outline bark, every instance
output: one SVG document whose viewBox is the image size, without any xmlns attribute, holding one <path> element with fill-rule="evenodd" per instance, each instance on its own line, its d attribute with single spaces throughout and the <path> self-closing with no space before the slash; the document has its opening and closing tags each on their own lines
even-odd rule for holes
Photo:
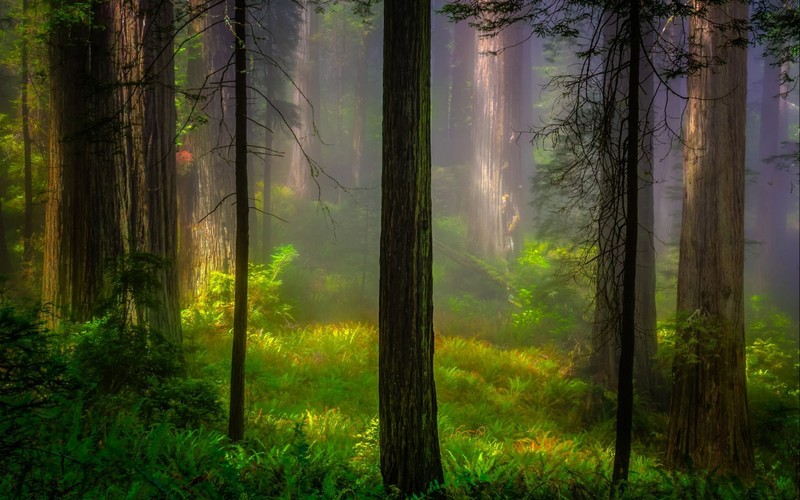
<svg viewBox="0 0 800 500">
<path fill-rule="evenodd" d="M 433 482 L 443 483 L 443 476 L 439 445 L 433 363 L 434 346 L 432 288 L 432 251 L 430 122 L 430 0 L 387 0 L 384 5 L 384 60 L 393 62 L 384 65 L 383 124 L 383 168 L 379 305 L 379 385 L 380 459 L 383 481 L 388 486 L 396 486 L 405 495 L 424 493 Z"/>
<path fill-rule="evenodd" d="M 722 5 L 707 5 L 707 15 L 690 19 L 690 40 L 694 53 L 712 65 L 700 70 L 688 80 L 689 99 L 685 130 L 684 200 L 678 278 L 678 311 L 684 318 L 679 327 L 673 369 L 673 386 L 666 461 L 672 468 L 693 467 L 747 478 L 753 473 L 754 460 L 748 420 L 744 350 L 743 303 L 744 223 L 744 160 L 746 105 L 746 48 L 729 45 L 728 39 L 734 32 L 719 33 L 711 23 L 747 18 L 747 4 L 738 2 L 729 2 Z"/>
<path fill-rule="evenodd" d="M 141 0 L 139 16 L 142 22 L 143 71 L 142 104 L 143 110 L 142 131 L 142 160 L 137 169 L 141 190 L 136 195 L 140 212 L 138 219 L 142 227 L 140 237 L 136 240 L 137 250 L 159 256 L 165 261 L 166 267 L 158 272 L 160 285 L 153 298 L 159 306 L 145 311 L 145 316 L 150 326 L 161 332 L 167 339 L 176 344 L 181 343 L 179 291 L 177 260 L 177 181 L 176 156 L 174 148 L 176 116 L 174 92 L 173 38 L 174 28 L 173 3 L 160 0 Z"/>
<path fill-rule="evenodd" d="M 472 134 L 472 164 L 470 170 L 470 186 L 467 234 L 475 252 L 486 258 L 512 257 L 515 251 L 512 236 L 502 214 L 503 196 L 509 194 L 512 205 L 521 199 L 519 149 L 516 145 L 515 119 L 518 115 L 514 108 L 519 105 L 519 51 L 514 48 L 504 49 L 519 41 L 515 36 L 518 30 L 510 27 L 495 37 L 478 37 L 476 44 L 478 58 L 475 64 L 474 108 Z"/>
<path fill-rule="evenodd" d="M 69 27 L 63 23 L 54 23 L 49 35 L 50 95 L 48 194 L 46 209 L 43 275 L 43 302 L 52 309 L 53 315 L 48 319 L 49 326 L 54 327 L 60 315 L 80 320 L 87 319 L 99 287 L 99 271 L 96 260 L 86 250 L 90 200 L 86 188 L 92 182 L 88 138 L 86 132 L 88 118 L 89 76 L 86 71 L 89 55 L 89 28 L 78 24 Z M 57 9 L 61 2 L 53 2 L 52 8 Z"/>
<path fill-rule="evenodd" d="M 233 37 L 225 18 L 233 14 L 233 0 L 226 0 L 210 7 L 208 11 L 199 21 L 197 31 L 203 31 L 202 56 L 196 63 L 190 66 L 189 82 L 191 89 L 198 97 L 196 112 L 206 121 L 197 127 L 185 140 L 185 148 L 192 153 L 192 165 L 196 179 L 193 200 L 182 203 L 195 209 L 190 217 L 190 227 L 191 261 L 188 265 L 192 272 L 187 284 L 189 290 L 196 294 L 202 291 L 207 283 L 210 273 L 216 271 L 228 273 L 234 272 L 234 251 L 235 205 L 232 200 L 235 193 L 235 179 L 233 145 L 234 138 L 233 99 L 233 88 L 230 83 L 234 78 L 234 69 L 230 63 L 233 46 Z M 204 4 L 197 0 L 197 7 Z"/>
<path fill-rule="evenodd" d="M 244 436 L 245 369 L 247 325 L 248 249 L 249 212 L 247 170 L 247 85 L 246 38 L 247 9 L 245 0 L 235 0 L 235 35 L 235 147 L 236 193 L 236 267 L 234 297 L 234 315 L 231 378 L 230 409 L 228 433 L 230 439 L 235 442 L 241 440 Z"/>
</svg>

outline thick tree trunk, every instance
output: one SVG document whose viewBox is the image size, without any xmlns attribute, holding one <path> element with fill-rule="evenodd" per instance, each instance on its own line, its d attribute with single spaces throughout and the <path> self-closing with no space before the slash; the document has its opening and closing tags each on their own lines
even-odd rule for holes
<svg viewBox="0 0 800 500">
<path fill-rule="evenodd" d="M 216 271 L 230 273 L 234 271 L 235 183 L 233 144 L 234 140 L 233 91 L 230 81 L 234 79 L 235 73 L 230 61 L 233 48 L 233 36 L 225 18 L 233 12 L 233 0 L 226 0 L 210 7 L 207 13 L 201 18 L 197 31 L 203 31 L 202 58 L 190 66 L 188 78 L 192 91 L 200 97 L 197 110 L 207 121 L 187 136 L 184 145 L 193 157 L 192 165 L 196 176 L 195 199 L 184 204 L 195 209 L 191 216 L 191 261 L 189 265 L 193 273 L 188 279 L 188 288 L 196 294 L 206 286 L 210 273 Z M 198 0 L 198 6 L 203 4 Z"/>
<path fill-rule="evenodd" d="M 502 213 L 504 204 L 503 197 L 508 194 L 511 206 L 515 205 L 520 197 L 519 150 L 516 145 L 515 127 L 520 128 L 513 120 L 519 116 L 514 108 L 519 104 L 519 50 L 511 45 L 519 41 L 514 36 L 517 30 L 509 28 L 496 37 L 478 37 L 476 42 L 477 60 L 475 64 L 472 139 L 473 155 L 470 170 L 470 187 L 467 234 L 475 252 L 486 258 L 513 257 L 515 250 L 512 235 Z"/>
<path fill-rule="evenodd" d="M 144 312 L 149 325 L 161 332 L 167 339 L 176 344 L 181 343 L 177 248 L 177 183 L 176 156 L 174 148 L 176 116 L 174 93 L 173 39 L 174 29 L 174 16 L 172 3 L 159 0 L 141 0 L 139 16 L 142 21 L 144 79 L 143 84 L 142 159 L 138 171 L 142 191 L 135 194 L 139 199 L 140 223 L 145 227 L 137 244 L 138 250 L 159 256 L 165 260 L 166 267 L 159 271 L 159 286 L 155 299 L 158 306 Z"/>
<path fill-rule="evenodd" d="M 729 2 L 720 6 L 708 4 L 705 18 L 693 17 L 690 22 L 690 41 L 696 54 L 711 65 L 688 79 L 689 100 L 685 133 L 684 197 L 678 282 L 678 312 L 683 318 L 679 326 L 673 370 L 673 386 L 666 461 L 671 467 L 695 467 L 745 477 L 752 475 L 754 462 L 748 419 L 745 370 L 743 313 L 744 215 L 744 164 L 746 101 L 746 49 L 728 44 L 733 32 L 720 33 L 712 24 L 747 19 L 747 4 L 738 2 Z"/>
<path fill-rule="evenodd" d="M 383 166 L 379 312 L 379 385 L 380 459 L 383 481 L 388 486 L 396 486 L 406 495 L 424 493 L 433 482 L 443 483 L 443 474 L 439 446 L 433 364 L 434 345 L 432 289 L 432 250 L 430 121 L 430 0 L 387 0 L 384 5 L 384 60 L 392 64 L 384 64 L 383 125 Z"/>
<path fill-rule="evenodd" d="M 87 252 L 88 223 L 92 218 L 89 193 L 86 188 L 92 184 L 89 144 L 87 135 L 90 82 L 86 70 L 89 60 L 89 28 L 81 25 L 68 26 L 55 22 L 49 34 L 50 98 L 49 112 L 50 124 L 48 195 L 46 209 L 42 300 L 54 312 L 48 322 L 52 328 L 61 316 L 78 320 L 90 318 L 90 309 L 98 293 L 100 272 L 95 252 Z M 62 3 L 53 1 L 52 8 L 58 9 Z"/>
</svg>

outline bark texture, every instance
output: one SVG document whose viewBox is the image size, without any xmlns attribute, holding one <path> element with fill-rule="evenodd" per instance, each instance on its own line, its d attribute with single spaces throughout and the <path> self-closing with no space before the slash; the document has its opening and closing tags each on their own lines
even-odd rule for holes
<svg viewBox="0 0 800 500">
<path fill-rule="evenodd" d="M 433 482 L 444 482 L 439 446 L 433 364 L 434 346 L 432 288 L 432 247 L 430 125 L 430 0 L 387 0 L 384 5 L 384 60 L 393 62 L 384 65 L 383 126 L 383 165 L 379 313 L 379 399 L 381 472 L 385 485 L 397 487 L 406 495 L 425 492 Z"/>
<path fill-rule="evenodd" d="M 746 97 L 746 48 L 729 45 L 729 37 L 737 34 L 735 30 L 722 33 L 711 24 L 747 19 L 747 4 L 729 1 L 723 5 L 707 5 L 706 18 L 693 17 L 690 22 L 690 42 L 697 56 L 710 65 L 688 79 L 689 100 L 685 130 L 684 196 L 678 283 L 678 311 L 684 318 L 679 328 L 673 370 L 673 386 L 668 438 L 667 463 L 673 467 L 694 467 L 746 477 L 752 474 L 754 462 L 748 419 L 745 370 L 743 312 L 744 216 L 744 168 Z"/>
<path fill-rule="evenodd" d="M 182 254 L 191 259 L 180 263 L 190 272 L 184 272 L 182 279 L 186 290 L 195 294 L 203 290 L 212 272 L 216 271 L 228 273 L 234 272 L 235 184 L 234 161 L 234 94 L 232 82 L 235 74 L 231 59 L 233 51 L 233 33 L 226 20 L 233 17 L 233 0 L 226 0 L 210 6 L 205 14 L 196 20 L 195 32 L 203 33 L 201 57 L 190 62 L 188 77 L 191 92 L 197 96 L 196 112 L 199 118 L 197 127 L 185 138 L 184 146 L 193 159 L 182 174 L 181 205 L 184 212 L 181 242 Z M 193 0 L 193 6 L 202 11 L 204 3 L 200 0 Z"/>
</svg>

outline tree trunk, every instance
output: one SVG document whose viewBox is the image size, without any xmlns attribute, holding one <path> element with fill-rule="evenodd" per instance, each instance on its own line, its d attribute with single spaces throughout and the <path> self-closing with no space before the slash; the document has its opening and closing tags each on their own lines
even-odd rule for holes
<svg viewBox="0 0 800 500">
<path fill-rule="evenodd" d="M 451 82 L 452 86 L 448 128 L 448 157 L 452 165 L 466 165 L 470 162 L 471 153 L 470 148 L 464 146 L 471 142 L 473 124 L 472 120 L 473 104 L 475 61 L 477 56 L 475 52 L 476 38 L 475 30 L 465 22 L 457 23 L 454 29 L 454 43 Z"/>
<path fill-rule="evenodd" d="M 405 495 L 424 493 L 434 482 L 443 483 L 443 474 L 439 446 L 433 364 L 434 346 L 432 288 L 432 251 L 430 122 L 430 0 L 387 0 L 384 5 L 384 61 L 383 86 L 383 165 L 379 313 L 379 383 L 380 461 L 384 484 L 397 487 Z"/>
<path fill-rule="evenodd" d="M 139 198 L 140 220 L 145 226 L 138 250 L 159 256 L 166 261 L 166 267 L 159 271 L 159 287 L 154 298 L 158 306 L 147 310 L 145 314 L 150 326 L 162 333 L 167 339 L 176 344 L 181 344 L 180 315 L 177 251 L 177 181 L 176 156 L 174 148 L 176 116 L 174 93 L 173 39 L 174 31 L 174 16 L 172 3 L 159 0 L 141 0 L 139 16 L 142 23 L 144 79 L 143 85 L 142 158 L 138 172 L 143 190 L 135 195 Z"/>
<path fill-rule="evenodd" d="M 244 434 L 245 363 L 246 355 L 247 317 L 248 259 L 248 222 L 249 212 L 247 170 L 247 86 L 246 33 L 247 13 L 246 0 L 235 0 L 235 48 L 234 52 L 235 68 L 235 151 L 236 197 L 236 265 L 234 299 L 234 313 L 229 424 L 228 431 L 229 438 L 234 442 L 242 440 Z"/>
<path fill-rule="evenodd" d="M 46 212 L 43 275 L 43 302 L 52 309 L 53 315 L 48 319 L 49 326 L 54 327 L 60 316 L 81 320 L 88 319 L 98 290 L 99 269 L 96 255 L 87 251 L 88 232 L 87 224 L 91 219 L 89 192 L 85 188 L 91 185 L 91 167 L 87 131 L 88 122 L 89 76 L 86 71 L 89 59 L 89 28 L 79 24 L 71 26 L 55 22 L 49 34 L 50 98 L 49 110 L 50 124 L 48 194 Z M 58 9 L 62 4 L 53 0 L 51 8 Z"/>
<path fill-rule="evenodd" d="M 0 275 L 6 275 L 11 273 L 12 268 L 6 235 L 5 220 L 3 210 L 3 199 L 5 196 L 5 187 L 7 184 L 7 168 L 4 162 L 3 164 L 0 164 Z"/>
<path fill-rule="evenodd" d="M 663 388 L 653 362 L 657 350 L 655 296 L 655 255 L 653 233 L 654 216 L 653 183 L 652 119 L 653 81 L 651 67 L 640 61 L 638 84 L 639 119 L 641 150 L 637 152 L 638 162 L 638 194 L 637 215 L 639 231 L 637 231 L 636 300 L 635 316 L 637 348 L 634 358 L 634 379 L 639 393 L 660 404 L 667 404 L 662 395 Z M 617 388 L 619 383 L 620 341 L 619 335 L 623 304 L 623 284 L 618 281 L 624 270 L 624 250 L 626 240 L 619 228 L 627 225 L 625 218 L 627 204 L 621 190 L 622 186 L 613 167 L 601 177 L 601 205 L 599 215 L 599 248 L 593 333 L 592 378 L 610 389 Z M 615 86 L 624 88 L 631 82 L 626 73 Z M 645 47 L 650 47 L 653 36 L 652 32 L 643 34 Z M 622 123 L 622 117 L 617 113 L 617 119 Z M 621 58 L 629 58 L 627 51 Z"/>
<path fill-rule="evenodd" d="M 707 15 L 690 19 L 690 43 L 695 54 L 711 66 L 700 70 L 688 80 L 689 101 L 685 131 L 684 200 L 678 278 L 678 313 L 684 317 L 679 326 L 673 370 L 673 386 L 666 461 L 671 467 L 690 467 L 747 477 L 753 473 L 754 460 L 748 420 L 745 370 L 743 313 L 744 213 L 744 160 L 746 105 L 746 48 L 729 44 L 733 32 L 719 33 L 712 24 L 747 19 L 747 4 L 738 2 L 729 2 L 723 5 L 707 5 Z"/>
<path fill-rule="evenodd" d="M 299 25 L 299 37 L 296 50 L 295 76 L 293 94 L 293 101 L 298 110 L 299 121 L 294 130 L 290 155 L 291 159 L 288 181 L 288 185 L 299 198 L 310 198 L 313 193 L 315 177 L 319 174 L 308 160 L 318 161 L 319 157 L 317 145 L 318 141 L 314 128 L 315 115 L 312 108 L 313 100 L 319 93 L 319 86 L 316 65 L 315 50 L 312 46 L 311 38 L 316 31 L 317 16 L 310 5 L 306 5 L 302 12 L 302 18 Z"/>
<path fill-rule="evenodd" d="M 210 273 L 216 271 L 230 273 L 234 271 L 234 251 L 235 205 L 232 200 L 235 195 L 235 178 L 233 146 L 233 111 L 234 103 L 233 90 L 228 82 L 234 78 L 234 69 L 229 63 L 233 48 L 233 36 L 225 20 L 233 10 L 233 0 L 226 0 L 210 7 L 208 11 L 200 20 L 197 32 L 203 31 L 202 58 L 190 67 L 188 78 L 191 90 L 199 96 L 196 112 L 204 117 L 206 122 L 187 135 L 184 146 L 192 155 L 197 184 L 194 190 L 194 200 L 186 205 L 195 209 L 191 216 L 191 276 L 188 280 L 189 289 L 196 294 L 206 286 Z M 197 0 L 198 9 L 203 5 L 202 0 Z"/>
<path fill-rule="evenodd" d="M 513 35 L 518 31 L 510 27 L 495 37 L 478 37 L 476 42 L 477 60 L 475 65 L 474 106 L 472 134 L 473 156 L 470 171 L 470 202 L 467 233 L 475 252 L 486 258 L 511 257 L 515 251 L 512 235 L 502 213 L 505 203 L 515 205 L 520 197 L 519 151 L 515 143 L 515 108 L 519 103 L 519 50 L 515 47 L 504 50 L 519 41 Z M 504 195 L 510 198 L 504 203 Z"/>
<path fill-rule="evenodd" d="M 636 329 L 636 303 L 638 232 L 639 228 L 638 208 L 640 141 L 639 129 L 640 125 L 639 110 L 641 24 L 640 17 L 640 3 L 635 0 L 630 2 L 628 22 L 628 43 L 627 52 L 629 63 L 628 85 L 626 93 L 628 97 L 625 166 L 621 169 L 625 178 L 619 181 L 625 185 L 625 224 L 624 257 L 620 342 L 620 355 L 618 379 L 615 452 L 612 481 L 612 488 L 622 491 L 628 478 L 632 438 L 634 387 L 633 383 Z"/>
</svg>

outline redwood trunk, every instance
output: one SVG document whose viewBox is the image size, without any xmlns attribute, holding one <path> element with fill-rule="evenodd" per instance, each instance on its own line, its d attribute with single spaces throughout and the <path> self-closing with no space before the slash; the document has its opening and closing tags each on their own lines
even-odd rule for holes
<svg viewBox="0 0 800 500">
<path fill-rule="evenodd" d="M 683 217 L 678 278 L 678 312 L 683 318 L 678 331 L 673 372 L 673 387 L 666 460 L 670 466 L 708 469 L 720 473 L 747 477 L 753 473 L 754 460 L 749 427 L 745 372 L 743 311 L 744 217 L 744 166 L 746 99 L 746 48 L 729 45 L 730 32 L 720 33 L 711 24 L 747 19 L 747 4 L 738 2 L 729 2 L 720 6 L 709 4 L 706 18 L 694 17 L 690 20 L 690 41 L 693 51 L 712 66 L 700 70 L 688 80 L 689 103 L 686 114 Z"/>
</svg>

